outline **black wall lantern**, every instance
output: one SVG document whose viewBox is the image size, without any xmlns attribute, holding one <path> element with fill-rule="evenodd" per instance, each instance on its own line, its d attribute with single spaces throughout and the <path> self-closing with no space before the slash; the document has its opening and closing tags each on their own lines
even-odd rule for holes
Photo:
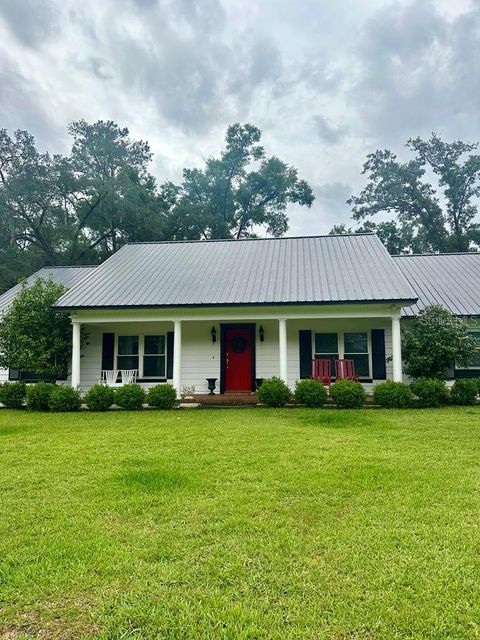
<svg viewBox="0 0 480 640">
<path fill-rule="evenodd" d="M 265 338 L 264 331 L 264 329 L 262 325 L 260 325 L 259 330 L 259 338 L 261 343 L 263 343 Z"/>
<path fill-rule="evenodd" d="M 212 343 L 216 343 L 216 330 L 215 326 L 212 326 L 210 333 L 211 335 Z"/>
</svg>

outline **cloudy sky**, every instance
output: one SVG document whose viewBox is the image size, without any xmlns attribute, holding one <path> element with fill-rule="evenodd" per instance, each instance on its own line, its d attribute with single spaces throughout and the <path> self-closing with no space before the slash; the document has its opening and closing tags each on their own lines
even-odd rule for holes
<svg viewBox="0 0 480 640">
<path fill-rule="evenodd" d="M 80 0 L 0 0 L 0 127 L 29 129 L 37 138 L 39 148 L 67 152 L 66 124 L 73 119 L 111 119 L 129 128 L 133 137 L 149 140 L 155 155 L 152 171 L 159 180 L 179 180 L 183 166 L 201 166 L 203 158 L 219 152 L 227 125 L 236 121 L 253 123 L 262 128 L 267 151 L 296 166 L 315 190 L 316 201 L 311 209 L 291 209 L 289 234 L 325 233 L 336 223 L 348 220 L 350 213 L 344 201 L 362 186 L 361 167 L 367 152 L 386 146 L 402 154 L 404 142 L 411 136 L 427 135 L 434 130 L 448 139 L 480 140 L 480 0 Z"/>
</svg>

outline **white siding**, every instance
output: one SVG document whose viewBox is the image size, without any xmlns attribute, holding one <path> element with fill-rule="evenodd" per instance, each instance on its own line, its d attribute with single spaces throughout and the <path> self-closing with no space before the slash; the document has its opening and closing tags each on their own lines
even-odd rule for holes
<svg viewBox="0 0 480 640">
<path fill-rule="evenodd" d="M 6 381 L 8 381 L 9 375 L 9 370 L 7 369 L 0 368 L 0 383 L 2 383 Z"/>
</svg>

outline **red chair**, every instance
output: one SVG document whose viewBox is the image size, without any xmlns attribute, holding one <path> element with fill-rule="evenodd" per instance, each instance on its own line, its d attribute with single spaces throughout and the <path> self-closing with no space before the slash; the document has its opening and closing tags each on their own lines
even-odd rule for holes
<svg viewBox="0 0 480 640">
<path fill-rule="evenodd" d="M 352 380 L 358 382 L 359 378 L 355 373 L 354 361 L 350 359 L 339 359 L 335 361 L 335 374 L 336 380 Z"/>
<path fill-rule="evenodd" d="M 325 385 L 330 385 L 331 381 L 331 364 L 330 360 L 326 359 L 312 359 L 312 378 L 321 381 Z"/>
</svg>

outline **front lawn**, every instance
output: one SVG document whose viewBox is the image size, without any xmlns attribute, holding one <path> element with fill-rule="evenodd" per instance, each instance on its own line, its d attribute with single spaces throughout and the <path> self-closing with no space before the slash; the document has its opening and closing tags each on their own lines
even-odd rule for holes
<svg viewBox="0 0 480 640">
<path fill-rule="evenodd" d="M 93 414 L 41 414 L 0 410 L 0 638 L 199 639 L 302 639 L 375 640 L 385 638 L 480 638 L 480 407 L 395 411 L 277 410 L 253 409 Z"/>
</svg>

